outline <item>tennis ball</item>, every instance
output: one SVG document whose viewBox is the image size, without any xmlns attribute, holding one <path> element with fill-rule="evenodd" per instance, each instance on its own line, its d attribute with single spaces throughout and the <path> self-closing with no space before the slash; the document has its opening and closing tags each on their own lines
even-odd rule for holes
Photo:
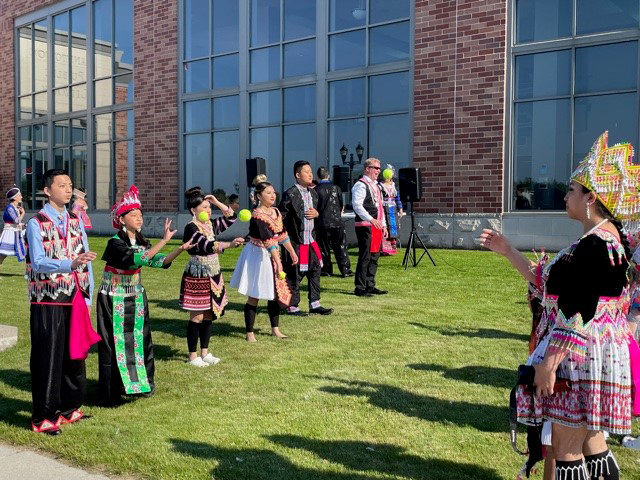
<svg viewBox="0 0 640 480">
<path fill-rule="evenodd" d="M 286 273 L 283 271 L 282 270 L 279 274 L 279 278 L 282 280 L 284 280 L 286 277 Z"/>
<path fill-rule="evenodd" d="M 199 213 L 197 217 L 200 222 L 205 223 L 210 220 L 209 214 L 205 211 L 203 211 Z"/>
<path fill-rule="evenodd" d="M 391 179 L 393 176 L 393 171 L 390 169 L 388 168 L 383 171 L 383 177 L 386 179 Z"/>
<path fill-rule="evenodd" d="M 251 218 L 252 214 L 251 213 L 248 209 L 243 209 L 238 213 L 238 217 L 240 221 L 244 222 L 248 222 Z"/>
</svg>

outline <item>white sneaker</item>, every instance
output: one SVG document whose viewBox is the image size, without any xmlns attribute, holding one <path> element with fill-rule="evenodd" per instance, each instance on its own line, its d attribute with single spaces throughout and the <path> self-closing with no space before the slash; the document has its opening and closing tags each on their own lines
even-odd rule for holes
<svg viewBox="0 0 640 480">
<path fill-rule="evenodd" d="M 187 363 L 193 366 L 200 367 L 208 367 L 209 365 L 210 364 L 206 362 L 200 357 L 196 357 L 195 359 L 191 360 L 192 361 L 187 360 Z"/>
<path fill-rule="evenodd" d="M 204 357 L 203 356 L 202 361 L 207 363 L 209 365 L 215 365 L 219 363 L 221 359 L 212 355 L 213 354 L 209 353 Z"/>
<path fill-rule="evenodd" d="M 624 447 L 636 450 L 640 450 L 640 435 L 639 437 L 635 437 L 627 435 L 623 438 L 621 443 Z"/>
</svg>

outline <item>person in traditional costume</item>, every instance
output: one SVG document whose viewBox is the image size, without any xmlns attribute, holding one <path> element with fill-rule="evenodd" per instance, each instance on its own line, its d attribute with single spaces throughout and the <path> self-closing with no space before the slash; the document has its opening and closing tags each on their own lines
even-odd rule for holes
<svg viewBox="0 0 640 480">
<path fill-rule="evenodd" d="M 630 144 L 619 144 L 608 148 L 608 135 L 606 131 L 596 142 L 591 150 L 572 175 L 565 201 L 568 216 L 583 223 L 584 233 L 577 241 L 557 254 L 551 262 L 545 254 L 538 262 L 533 262 L 517 250 L 498 232 L 486 228 L 481 235 L 482 245 L 506 257 L 522 276 L 537 287 L 542 300 L 543 312 L 536 334 L 538 344 L 526 363 L 535 369 L 534 387 L 520 385 L 516 392 L 517 420 L 530 426 L 542 426 L 542 438 L 551 434 L 556 480 L 619 479 L 619 469 L 614 457 L 608 449 L 603 433 L 624 434 L 631 432 L 632 406 L 631 387 L 640 379 L 632 378 L 630 354 L 632 337 L 627 324 L 629 251 L 628 244 L 621 222 L 638 221 L 640 217 L 640 167 L 632 164 L 633 149 Z"/>
<path fill-rule="evenodd" d="M 30 301 L 30 331 L 31 345 L 30 366 L 33 404 L 32 427 L 34 432 L 56 435 L 61 433 L 60 426 L 80 420 L 84 415 L 80 409 L 84 401 L 86 389 L 85 359 L 91 344 L 101 339 L 91 328 L 88 306 L 91 302 L 93 283 L 91 262 L 97 255 L 90 251 L 81 219 L 64 208 L 72 197 L 72 182 L 66 171 L 52 168 L 43 174 L 43 191 L 49 202 L 27 223 L 26 234 L 27 243 L 26 266 L 27 289 Z"/>
<path fill-rule="evenodd" d="M 106 406 L 118 405 L 121 400 L 121 394 L 151 396 L 155 390 L 154 376 L 155 370 L 148 302 L 146 292 L 141 282 L 141 270 L 143 266 L 166 269 L 177 256 L 192 245 L 188 242 L 176 248 L 168 255 L 159 252 L 177 231 L 171 229 L 171 220 L 165 219 L 163 238 L 153 246 L 142 234 L 143 216 L 137 188 L 132 185 L 119 202 L 113 206 L 111 214 L 113 227 L 119 230 L 107 243 L 102 259 L 106 262 L 98 292 L 97 303 L 97 317 L 98 331 L 102 340 L 98 347 L 99 369 L 99 397 Z"/>
<path fill-rule="evenodd" d="M 275 206 L 276 194 L 272 184 L 265 181 L 256 185 L 255 193 L 258 206 L 253 210 L 249 225 L 249 243 L 244 247 L 236 264 L 230 285 L 237 289 L 239 293 L 248 297 L 244 309 L 244 315 L 247 341 L 252 343 L 256 341 L 254 329 L 258 300 L 267 300 L 267 307 L 271 325 L 271 335 L 283 339 L 288 337 L 279 330 L 280 307 L 285 308 L 291 303 L 292 293 L 288 280 L 284 274 L 279 249 L 280 245 L 286 250 L 294 264 L 298 262 L 298 257 L 283 226 L 282 216 Z"/>
<path fill-rule="evenodd" d="M 15 186 L 7 191 L 6 196 L 8 203 L 3 213 L 4 228 L 0 237 L 0 265 L 7 256 L 16 256 L 18 262 L 24 262 L 26 254 L 22 228 L 23 226 L 22 220 L 25 214 L 25 210 L 21 207 L 22 197 L 20 190 Z"/>
<path fill-rule="evenodd" d="M 91 220 L 87 213 L 88 207 L 86 200 L 86 194 L 84 188 L 78 187 L 73 189 L 73 199 L 72 212 L 81 218 L 85 227 L 85 230 L 92 228 Z"/>
<path fill-rule="evenodd" d="M 236 247 L 245 242 L 240 236 L 231 242 L 221 242 L 216 240 L 216 236 L 220 234 L 233 224 L 237 219 L 232 208 L 221 203 L 212 195 L 204 195 L 199 187 L 193 187 L 185 192 L 188 208 L 193 215 L 193 220 L 185 226 L 183 240 L 194 245 L 188 251 L 190 258 L 185 267 L 181 282 L 179 302 L 182 308 L 190 312 L 190 320 L 187 327 L 188 363 L 198 367 L 205 367 L 219 363 L 220 359 L 208 351 L 213 321 L 224 315 L 228 299 L 220 265 L 218 254 L 230 247 Z M 211 220 L 211 205 L 216 205 L 225 215 Z M 198 338 L 200 341 L 201 356 L 197 355 Z"/>
<path fill-rule="evenodd" d="M 322 265 L 322 255 L 316 240 L 315 220 L 319 215 L 318 209 L 318 194 L 312 186 L 313 178 L 313 172 L 308 161 L 296 161 L 292 170 L 297 183 L 285 191 L 279 205 L 284 227 L 288 233 L 292 247 L 296 254 L 296 263 L 286 250 L 283 255 L 283 264 L 293 295 L 287 310 L 287 314 L 303 316 L 308 315 L 299 309 L 300 297 L 300 283 L 303 277 L 307 276 L 309 314 L 330 315 L 334 309 L 322 307 L 320 299 L 320 281 Z"/>
<path fill-rule="evenodd" d="M 387 291 L 376 288 L 376 277 L 382 241 L 387 235 L 387 227 L 384 212 L 383 197 L 381 187 L 377 180 L 381 169 L 379 159 L 371 157 L 365 160 L 363 176 L 352 186 L 352 205 L 355 215 L 355 228 L 359 250 L 355 276 L 355 286 L 354 295 L 359 296 L 368 296 L 386 294 Z"/>
<path fill-rule="evenodd" d="M 395 175 L 395 170 L 389 163 L 386 168 L 392 172 L 392 176 L 388 178 L 384 177 L 381 183 L 382 188 L 384 208 L 388 234 L 382 241 L 382 255 L 393 255 L 397 253 L 397 243 L 399 224 L 398 219 L 404 215 L 403 207 L 398 190 L 393 179 Z"/>
</svg>

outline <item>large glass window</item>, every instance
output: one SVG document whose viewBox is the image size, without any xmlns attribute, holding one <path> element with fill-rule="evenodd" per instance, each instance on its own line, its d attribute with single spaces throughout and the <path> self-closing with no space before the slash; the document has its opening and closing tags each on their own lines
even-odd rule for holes
<svg viewBox="0 0 640 480">
<path fill-rule="evenodd" d="M 563 210 L 567 182 L 571 172 L 587 153 L 595 140 L 603 131 L 609 130 L 609 144 L 626 141 L 638 145 L 638 41 L 623 30 L 633 30 L 638 37 L 638 3 L 629 1 L 516 0 L 515 27 L 512 50 L 513 58 L 511 159 L 513 163 L 511 189 L 511 210 L 543 209 Z M 615 66 L 613 75 L 609 66 Z"/>
<path fill-rule="evenodd" d="M 18 70 L 19 82 L 16 118 L 20 141 L 18 152 L 19 182 L 26 192 L 25 203 L 29 208 L 41 208 L 44 198 L 39 186 L 42 175 L 47 168 L 59 167 L 68 170 L 75 186 L 86 188 L 90 207 L 109 210 L 117 193 L 128 188 L 128 173 L 133 165 L 133 0 L 93 0 L 57 12 L 49 13 L 37 22 L 17 26 L 19 42 Z M 89 54 L 93 60 L 93 71 L 87 71 Z M 89 25 L 93 28 L 93 37 L 88 39 Z M 93 130 L 93 139 L 87 133 Z"/>
</svg>

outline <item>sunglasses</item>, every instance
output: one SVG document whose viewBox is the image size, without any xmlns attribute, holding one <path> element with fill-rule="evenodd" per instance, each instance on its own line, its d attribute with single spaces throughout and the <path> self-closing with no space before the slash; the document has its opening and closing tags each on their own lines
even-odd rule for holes
<svg viewBox="0 0 640 480">
<path fill-rule="evenodd" d="M 375 170 L 381 170 L 381 167 L 371 166 L 367 167 L 370 168 L 371 168 Z"/>
</svg>

